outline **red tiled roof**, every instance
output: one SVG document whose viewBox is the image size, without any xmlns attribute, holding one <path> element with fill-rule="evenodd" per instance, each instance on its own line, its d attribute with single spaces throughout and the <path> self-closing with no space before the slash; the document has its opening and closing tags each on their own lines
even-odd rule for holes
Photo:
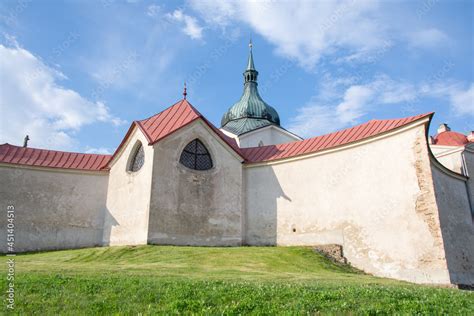
<svg viewBox="0 0 474 316">
<path fill-rule="evenodd" d="M 183 99 L 165 110 L 144 120 L 134 121 L 122 142 L 114 153 L 113 158 L 118 153 L 132 131 L 134 126 L 137 125 L 145 135 L 150 145 L 154 144 L 169 135 L 181 128 L 191 123 L 200 118 L 226 143 L 239 155 L 243 157 L 237 144 L 234 138 L 229 137 L 222 132 L 211 123 L 185 99 Z"/>
<path fill-rule="evenodd" d="M 58 151 L 33 148 L 27 148 L 11 145 L 7 143 L 0 145 L 0 163 L 14 164 L 30 166 L 67 169 L 71 169 L 89 171 L 100 171 L 106 166 L 111 157 L 110 155 L 89 154 Z"/>
<path fill-rule="evenodd" d="M 424 114 L 400 119 L 376 120 L 372 120 L 363 124 L 328 134 L 307 139 L 288 143 L 258 147 L 242 148 L 241 151 L 249 163 L 269 161 L 298 156 L 312 153 L 362 140 L 380 134 L 390 131 L 425 117 L 432 116 L 433 113 Z"/>
<path fill-rule="evenodd" d="M 432 143 L 436 145 L 453 146 L 463 146 L 468 143 L 469 143 L 469 141 L 466 136 L 460 133 L 451 131 L 446 131 L 438 134 L 433 137 L 434 142 Z"/>
</svg>

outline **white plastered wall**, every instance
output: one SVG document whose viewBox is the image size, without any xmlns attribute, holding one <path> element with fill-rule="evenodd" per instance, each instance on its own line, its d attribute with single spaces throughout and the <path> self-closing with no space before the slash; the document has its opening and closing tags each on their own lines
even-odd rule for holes
<svg viewBox="0 0 474 316">
<path fill-rule="evenodd" d="M 105 219 L 104 232 L 103 239 L 104 245 L 126 245 L 147 244 L 149 209 L 154 150 L 152 146 L 149 146 L 146 137 L 139 128 L 135 126 L 127 141 L 113 162 L 110 170 L 107 200 L 108 215 Z M 144 163 L 141 169 L 136 172 L 127 171 L 130 160 L 131 154 L 138 141 L 142 144 L 145 156 Z"/>
<path fill-rule="evenodd" d="M 66 249 L 99 246 L 102 242 L 103 225 L 106 209 L 105 205 L 107 190 L 108 176 L 107 172 L 87 172 L 59 169 L 36 167 L 13 166 L 5 164 L 0 166 L 0 201 L 2 209 L 0 221 L 0 238 L 2 242 L 0 248 L 0 252 L 6 252 L 7 214 L 7 208 L 14 207 L 14 251 L 18 252 L 44 250 Z"/>
<path fill-rule="evenodd" d="M 242 159 L 227 145 L 201 120 L 196 121 L 182 128 L 155 144 L 154 164 L 148 242 L 155 244 L 230 246 L 240 245 L 242 241 Z M 201 171 L 191 170 L 180 164 L 179 159 L 185 145 L 197 138 L 204 144 L 210 153 L 213 161 L 214 166 L 211 170 Z"/>
<path fill-rule="evenodd" d="M 445 247 L 446 256 L 451 282 L 457 284 L 474 284 L 474 228 L 471 210 L 470 199 L 468 195 L 468 187 L 466 184 L 467 180 L 453 174 L 448 171 L 434 161 L 432 164 L 432 171 L 436 198 L 439 212 L 441 228 Z"/>
<path fill-rule="evenodd" d="M 281 163 L 256 165 L 245 168 L 246 188 L 246 243 L 253 245 L 271 244 L 275 245 L 313 245 L 334 243 L 343 245 L 345 255 L 354 266 L 376 275 L 423 283 L 450 283 L 445 257 L 431 175 L 424 123 L 419 122 L 389 136 L 350 148 L 319 155 L 304 159 L 290 160 Z"/>
<path fill-rule="evenodd" d="M 455 172 L 459 173 L 463 173 L 463 162 L 462 153 L 464 150 L 464 146 L 445 146 L 431 145 L 431 149 L 434 155 L 440 163 L 449 169 Z"/>
<path fill-rule="evenodd" d="M 256 147 L 260 146 L 260 144 L 267 145 L 272 145 L 290 142 L 302 140 L 299 137 L 284 130 L 283 129 L 273 125 L 270 125 L 244 134 L 239 136 L 233 134 L 223 129 L 221 129 L 225 134 L 235 139 L 241 148 Z"/>
</svg>

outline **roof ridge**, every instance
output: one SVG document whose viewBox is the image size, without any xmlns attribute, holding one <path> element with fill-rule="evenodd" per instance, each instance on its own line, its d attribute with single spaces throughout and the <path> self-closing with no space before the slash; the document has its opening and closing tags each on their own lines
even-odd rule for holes
<svg viewBox="0 0 474 316">
<path fill-rule="evenodd" d="M 52 149 L 41 148 L 33 147 L 25 147 L 11 144 L 7 143 L 3 143 L 5 144 L 1 144 L 0 146 L 5 146 L 5 145 L 14 147 L 22 149 L 21 148 L 36 150 L 45 150 L 51 152 L 59 152 L 64 153 L 79 154 L 92 155 L 109 156 L 113 156 L 110 154 L 103 154 L 93 153 L 89 153 L 74 151 L 68 151 Z"/>
<path fill-rule="evenodd" d="M 298 141 L 266 146 L 242 148 L 241 150 L 248 162 L 252 163 L 275 160 L 308 154 L 335 147 L 346 145 L 394 130 L 427 117 L 431 117 L 434 112 L 427 113 L 403 118 L 395 119 L 389 119 L 379 120 L 373 119 L 357 125 L 332 132 Z M 312 142 L 319 137 L 318 147 L 301 145 L 305 143 Z M 266 152 L 269 146 L 277 149 L 278 155 L 272 154 L 272 151 Z"/>
<path fill-rule="evenodd" d="M 150 117 L 145 117 L 147 118 L 131 121 L 134 122 L 139 121 L 143 121 L 148 120 L 157 115 L 168 110 L 169 109 L 182 103 L 186 99 L 182 99 L 167 107 L 159 112 L 149 116 Z"/>
</svg>

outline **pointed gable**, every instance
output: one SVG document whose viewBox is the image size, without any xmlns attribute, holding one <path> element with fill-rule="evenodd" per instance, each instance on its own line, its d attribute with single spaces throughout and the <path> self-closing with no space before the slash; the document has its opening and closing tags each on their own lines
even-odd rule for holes
<svg viewBox="0 0 474 316">
<path fill-rule="evenodd" d="M 233 138 L 229 137 L 219 130 L 211 123 L 185 99 L 183 99 L 159 113 L 152 116 L 146 119 L 135 121 L 132 124 L 123 140 L 115 152 L 111 161 L 118 153 L 124 145 L 132 132 L 135 126 L 138 126 L 148 140 L 149 145 L 153 145 L 162 139 L 193 122 L 200 119 L 206 123 L 210 129 L 240 156 L 243 157 L 237 144 Z"/>
<path fill-rule="evenodd" d="M 197 110 L 193 108 L 187 100 L 183 99 L 170 107 L 161 112 L 146 119 L 137 121 L 136 122 L 147 138 L 150 144 L 154 144 L 161 139 L 192 122 L 202 116 Z"/>
</svg>

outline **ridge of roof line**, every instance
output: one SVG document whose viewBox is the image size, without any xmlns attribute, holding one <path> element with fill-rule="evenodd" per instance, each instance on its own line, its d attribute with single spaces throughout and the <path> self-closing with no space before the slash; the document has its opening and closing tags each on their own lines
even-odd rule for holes
<svg viewBox="0 0 474 316">
<path fill-rule="evenodd" d="M 201 114 L 188 100 L 182 99 L 163 110 L 145 119 L 133 121 L 129 129 L 109 161 L 108 167 L 112 163 L 130 136 L 135 126 L 137 126 L 145 136 L 148 142 L 148 145 L 153 145 L 169 135 L 199 119 L 202 119 L 217 135 L 224 142 L 244 160 L 246 160 L 234 140 L 224 134 Z"/>
<path fill-rule="evenodd" d="M 35 147 L 29 147 L 31 146 L 25 147 L 8 143 L 3 143 L 5 144 L 0 144 L 0 146 L 4 146 L 6 145 L 14 147 L 21 148 L 36 150 L 43 150 L 51 152 L 57 152 L 75 154 L 94 155 L 109 156 L 113 156 L 110 154 L 105 154 L 91 153 L 87 153 L 75 151 L 68 151 L 52 149 L 39 148 Z"/>
<path fill-rule="evenodd" d="M 394 119 L 370 120 L 361 124 L 322 135 L 317 136 L 298 141 L 266 146 L 242 148 L 241 150 L 245 157 L 247 163 L 253 163 L 264 162 L 283 159 L 321 151 L 327 149 L 349 144 L 394 130 L 427 117 L 431 118 L 434 112 L 427 113 L 403 118 Z"/>
<path fill-rule="evenodd" d="M 0 146 L 0 163 L 36 167 L 83 171 L 105 171 L 108 163 L 112 156 L 108 154 L 84 153 L 45 149 L 30 147 L 24 147 L 6 143 L 1 145 Z"/>
<path fill-rule="evenodd" d="M 144 118 L 139 120 L 134 120 L 134 122 L 137 121 L 142 121 L 147 120 L 167 110 L 181 103 L 187 99 L 182 99 L 169 106 L 165 108 L 159 112 L 149 116 L 149 117 Z"/>
</svg>

